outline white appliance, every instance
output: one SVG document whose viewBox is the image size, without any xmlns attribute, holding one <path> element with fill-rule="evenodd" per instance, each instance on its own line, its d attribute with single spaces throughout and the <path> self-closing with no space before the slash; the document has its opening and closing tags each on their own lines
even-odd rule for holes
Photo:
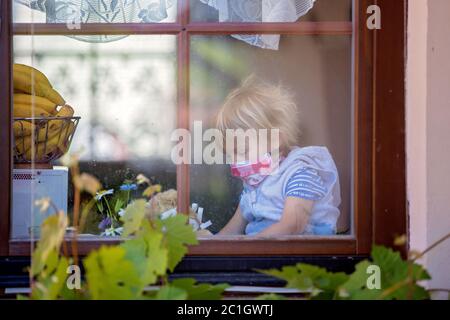
<svg viewBox="0 0 450 320">
<path fill-rule="evenodd" d="M 51 206 L 46 212 L 42 212 L 35 204 L 35 200 L 49 197 L 58 209 L 67 212 L 68 192 L 68 171 L 67 167 L 60 167 L 56 166 L 51 169 L 13 169 L 13 197 L 12 220 L 12 238 L 18 238 L 29 237 L 32 229 L 35 234 L 39 231 L 39 227 L 44 219 L 55 212 Z"/>
</svg>

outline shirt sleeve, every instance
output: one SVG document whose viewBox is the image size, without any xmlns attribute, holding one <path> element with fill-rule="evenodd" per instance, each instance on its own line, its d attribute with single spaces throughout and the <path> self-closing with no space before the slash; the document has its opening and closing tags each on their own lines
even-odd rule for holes
<svg viewBox="0 0 450 320">
<path fill-rule="evenodd" d="M 327 189 L 321 177 L 315 169 L 305 167 L 298 170 L 290 177 L 286 185 L 284 192 L 286 197 L 295 197 L 304 199 L 308 200 L 317 201 L 321 200 L 327 193 Z"/>
</svg>

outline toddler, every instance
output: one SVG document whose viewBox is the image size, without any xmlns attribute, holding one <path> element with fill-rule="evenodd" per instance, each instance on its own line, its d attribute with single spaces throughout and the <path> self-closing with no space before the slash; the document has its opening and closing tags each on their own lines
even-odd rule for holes
<svg viewBox="0 0 450 320">
<path fill-rule="evenodd" d="M 298 147 L 298 139 L 300 134 L 299 113 L 291 95 L 282 87 L 259 81 L 250 76 L 241 87 L 231 92 L 226 99 L 217 116 L 217 127 L 225 137 L 229 129 L 245 131 L 249 129 L 267 129 L 269 133 L 277 128 L 279 144 L 267 143 L 268 152 L 262 153 L 258 150 L 257 160 L 249 161 L 250 149 L 244 149 L 245 161 L 231 164 L 232 175 L 242 179 L 243 188 L 238 207 L 233 217 L 219 233 L 221 235 L 252 235 L 265 236 L 288 235 L 332 235 L 336 233 L 336 223 L 339 216 L 340 195 L 339 178 L 335 163 L 327 148 L 315 146 Z M 223 147 L 229 156 L 236 158 L 241 151 L 234 148 L 231 155 L 226 145 L 228 140 L 224 139 Z M 258 139 L 257 144 L 262 143 Z"/>
</svg>

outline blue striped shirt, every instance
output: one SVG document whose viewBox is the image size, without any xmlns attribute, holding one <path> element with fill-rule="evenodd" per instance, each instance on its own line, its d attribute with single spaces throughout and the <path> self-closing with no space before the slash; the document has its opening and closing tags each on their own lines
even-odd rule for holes
<svg viewBox="0 0 450 320">
<path fill-rule="evenodd" d="M 285 188 L 285 197 L 295 197 L 315 201 L 321 200 L 326 194 L 327 190 L 322 179 L 318 173 L 315 169 L 305 167 L 300 169 L 293 174 L 288 181 Z"/>
</svg>

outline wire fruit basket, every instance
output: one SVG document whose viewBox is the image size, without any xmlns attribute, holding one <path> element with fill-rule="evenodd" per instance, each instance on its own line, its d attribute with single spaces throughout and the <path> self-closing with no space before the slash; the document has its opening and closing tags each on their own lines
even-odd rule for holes
<svg viewBox="0 0 450 320">
<path fill-rule="evenodd" d="M 34 118 L 14 118 L 13 126 L 14 134 L 14 163 L 19 164 L 29 164 L 33 163 L 44 164 L 48 164 L 60 158 L 69 150 L 72 140 L 80 119 L 80 117 L 36 117 Z"/>
</svg>

